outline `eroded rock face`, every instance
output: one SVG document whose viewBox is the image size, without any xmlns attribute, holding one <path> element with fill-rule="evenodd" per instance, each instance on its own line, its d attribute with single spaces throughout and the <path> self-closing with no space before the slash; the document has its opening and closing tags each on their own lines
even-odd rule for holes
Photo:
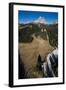
<svg viewBox="0 0 66 90">
<path fill-rule="evenodd" d="M 56 49 L 52 51 L 52 52 L 47 55 L 47 59 L 46 60 L 43 64 L 42 66 L 44 75 L 47 77 L 57 77 L 58 75 L 58 49 L 56 47 Z"/>
</svg>

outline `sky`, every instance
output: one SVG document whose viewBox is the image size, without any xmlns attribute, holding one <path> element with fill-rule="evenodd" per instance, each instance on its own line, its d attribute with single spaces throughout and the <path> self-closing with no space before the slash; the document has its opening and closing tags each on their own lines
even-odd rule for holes
<svg viewBox="0 0 66 90">
<path fill-rule="evenodd" d="M 55 22 L 58 22 L 58 13 L 56 12 L 47 12 L 33 11 L 20 11 L 19 9 L 18 14 L 18 19 L 19 23 L 25 23 L 23 24 L 30 23 L 31 23 L 38 19 L 39 17 L 43 17 L 47 23 L 47 24 L 51 24 Z"/>
</svg>

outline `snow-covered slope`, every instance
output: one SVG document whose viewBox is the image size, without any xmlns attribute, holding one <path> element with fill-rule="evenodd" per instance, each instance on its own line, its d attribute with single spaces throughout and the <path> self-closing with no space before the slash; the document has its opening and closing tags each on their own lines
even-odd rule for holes
<svg viewBox="0 0 66 90">
<path fill-rule="evenodd" d="M 37 18 L 34 22 L 34 23 L 38 24 L 36 23 L 46 24 L 47 23 L 45 19 L 43 18 L 45 17 L 41 17 L 41 16 Z"/>
</svg>

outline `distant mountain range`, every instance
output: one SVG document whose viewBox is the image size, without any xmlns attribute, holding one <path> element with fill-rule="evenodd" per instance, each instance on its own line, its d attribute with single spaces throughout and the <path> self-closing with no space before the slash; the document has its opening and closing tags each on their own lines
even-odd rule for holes
<svg viewBox="0 0 66 90">
<path fill-rule="evenodd" d="M 26 23 L 28 22 L 24 23 L 18 23 L 21 24 L 25 25 L 28 24 L 38 24 L 49 25 L 54 24 L 58 24 L 58 21 L 54 21 L 53 23 L 48 23 L 44 17 L 41 16 L 39 17 L 35 20 L 32 22 Z"/>
</svg>

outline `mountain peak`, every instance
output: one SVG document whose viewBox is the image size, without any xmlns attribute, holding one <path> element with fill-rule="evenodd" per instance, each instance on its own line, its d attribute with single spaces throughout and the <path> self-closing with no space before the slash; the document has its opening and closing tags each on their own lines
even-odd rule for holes
<svg viewBox="0 0 66 90">
<path fill-rule="evenodd" d="M 34 23 L 37 23 L 46 24 L 46 19 L 45 21 L 44 17 L 40 17 L 42 16 L 38 17 L 39 18 L 35 20 Z"/>
</svg>

